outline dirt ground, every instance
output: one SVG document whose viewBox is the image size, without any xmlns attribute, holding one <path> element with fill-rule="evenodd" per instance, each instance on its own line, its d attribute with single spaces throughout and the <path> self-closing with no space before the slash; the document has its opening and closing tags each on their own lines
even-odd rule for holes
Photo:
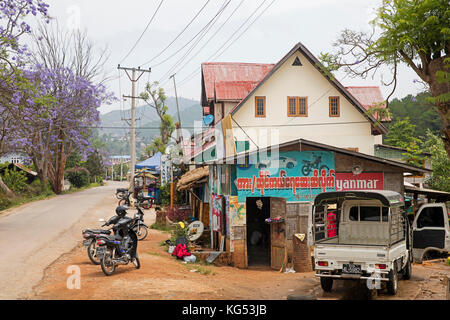
<svg viewBox="0 0 450 320">
<path fill-rule="evenodd" d="M 320 288 L 319 280 L 314 277 L 314 273 L 280 273 L 272 270 L 254 269 L 243 270 L 232 267 L 207 266 L 196 264 L 186 264 L 168 254 L 165 246 L 160 246 L 161 242 L 169 238 L 169 234 L 151 229 L 147 239 L 139 243 L 138 250 L 142 268 L 136 269 L 132 264 L 125 266 L 119 266 L 113 276 L 108 277 L 103 274 L 100 267 L 92 264 L 87 257 L 86 249 L 81 245 L 81 238 L 79 245 L 70 252 L 62 256 L 46 269 L 43 278 L 26 299 L 77 300 L 145 299 L 160 300 L 174 299 L 179 300 L 208 300 L 212 299 L 223 300 L 239 300 L 243 299 L 260 300 L 285 300 L 289 296 L 303 296 L 313 294 L 319 299 L 335 300 L 344 299 L 367 299 L 363 288 L 356 290 L 353 284 L 337 280 L 331 293 L 324 293 Z M 378 299 L 445 299 L 445 291 L 443 276 L 450 276 L 450 266 L 446 266 L 442 261 L 434 264 L 413 266 L 413 275 L 410 281 L 399 281 L 399 293 L 393 297 L 383 293 L 371 298 Z M 70 275 L 67 271 L 68 266 L 77 265 L 81 271 L 81 289 L 67 289 L 67 280 Z"/>
</svg>

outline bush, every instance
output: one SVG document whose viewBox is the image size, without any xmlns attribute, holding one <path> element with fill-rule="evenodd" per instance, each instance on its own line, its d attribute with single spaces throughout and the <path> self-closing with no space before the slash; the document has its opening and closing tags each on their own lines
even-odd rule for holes
<svg viewBox="0 0 450 320">
<path fill-rule="evenodd" d="M 81 188 L 89 185 L 90 183 L 90 175 L 88 170 L 84 168 L 76 167 L 77 168 L 70 169 L 66 171 L 65 175 L 66 177 L 73 186 L 77 188 Z"/>
<path fill-rule="evenodd" d="M 2 178 L 5 184 L 14 192 L 22 192 L 26 190 L 27 186 L 27 178 L 25 173 L 21 171 L 17 171 L 15 168 L 11 170 L 10 169 L 6 169 Z"/>
<path fill-rule="evenodd" d="M 5 196 L 0 194 L 0 211 L 6 209 L 10 206 L 11 206 L 12 202 L 9 198 Z"/>
</svg>

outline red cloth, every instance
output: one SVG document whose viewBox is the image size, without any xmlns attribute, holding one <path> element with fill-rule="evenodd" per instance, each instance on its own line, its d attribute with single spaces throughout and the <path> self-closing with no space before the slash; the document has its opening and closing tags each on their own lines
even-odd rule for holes
<svg viewBox="0 0 450 320">
<path fill-rule="evenodd" d="M 336 224 L 336 213 L 334 212 L 329 212 L 327 216 L 328 224 L 328 236 L 329 238 L 334 237 L 337 235 Z"/>
<path fill-rule="evenodd" d="M 184 244 L 178 244 L 172 254 L 172 255 L 178 257 L 176 258 L 181 259 L 185 256 L 189 256 L 192 254 L 187 251 L 187 246 Z"/>
</svg>

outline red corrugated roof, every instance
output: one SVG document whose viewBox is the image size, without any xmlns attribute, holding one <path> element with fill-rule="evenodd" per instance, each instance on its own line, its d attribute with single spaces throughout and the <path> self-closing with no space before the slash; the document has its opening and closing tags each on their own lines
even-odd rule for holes
<svg viewBox="0 0 450 320">
<path fill-rule="evenodd" d="M 257 85 L 260 81 L 224 81 L 220 82 L 216 82 L 215 92 L 215 96 L 216 100 L 232 100 L 239 101 L 245 98 Z"/>
<path fill-rule="evenodd" d="M 351 93 L 366 110 L 372 107 L 377 107 L 386 108 L 385 100 L 381 92 L 380 87 L 376 86 L 350 86 L 345 89 Z M 389 121 L 392 119 L 388 119 L 384 121 Z"/>
<path fill-rule="evenodd" d="M 214 100 L 215 94 L 227 100 L 242 100 L 254 88 L 250 88 L 250 86 L 255 86 L 271 71 L 275 64 L 240 63 L 235 63 L 211 62 L 211 63 L 202 63 L 202 71 L 205 88 L 206 98 L 209 101 Z M 243 88 L 239 88 L 242 84 Z"/>
</svg>

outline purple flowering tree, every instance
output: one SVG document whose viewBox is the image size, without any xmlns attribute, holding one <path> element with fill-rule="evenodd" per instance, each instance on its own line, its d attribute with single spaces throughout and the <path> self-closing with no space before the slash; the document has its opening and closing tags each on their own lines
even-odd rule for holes
<svg viewBox="0 0 450 320">
<path fill-rule="evenodd" d="M 102 84 L 95 84 L 75 74 L 68 68 L 64 68 L 53 70 L 39 65 L 31 70 L 25 72 L 25 76 L 32 85 L 26 89 L 19 91 L 11 102 L 10 112 L 16 115 L 16 132 L 15 144 L 29 155 L 33 162 L 43 185 L 45 185 L 47 177 L 54 192 L 58 194 L 62 192 L 65 165 L 68 157 L 74 148 L 84 155 L 92 152 L 89 141 L 90 131 L 99 124 L 99 113 L 98 108 L 104 103 L 110 103 L 114 98 Z"/>
<path fill-rule="evenodd" d="M 15 81 L 20 81 L 20 71 L 16 68 L 23 65 L 23 58 L 28 54 L 26 46 L 21 44 L 20 39 L 24 35 L 31 32 L 30 26 L 26 21 L 32 16 L 41 17 L 48 20 L 48 6 L 43 0 L 1 0 L 0 3 L 0 155 L 1 155 L 11 150 L 13 146 L 11 140 L 14 133 L 14 119 L 9 112 L 7 106 L 12 97 L 15 92 Z M 10 197 L 15 195 L 4 183 L 0 176 L 0 189 L 4 191 Z"/>
</svg>

